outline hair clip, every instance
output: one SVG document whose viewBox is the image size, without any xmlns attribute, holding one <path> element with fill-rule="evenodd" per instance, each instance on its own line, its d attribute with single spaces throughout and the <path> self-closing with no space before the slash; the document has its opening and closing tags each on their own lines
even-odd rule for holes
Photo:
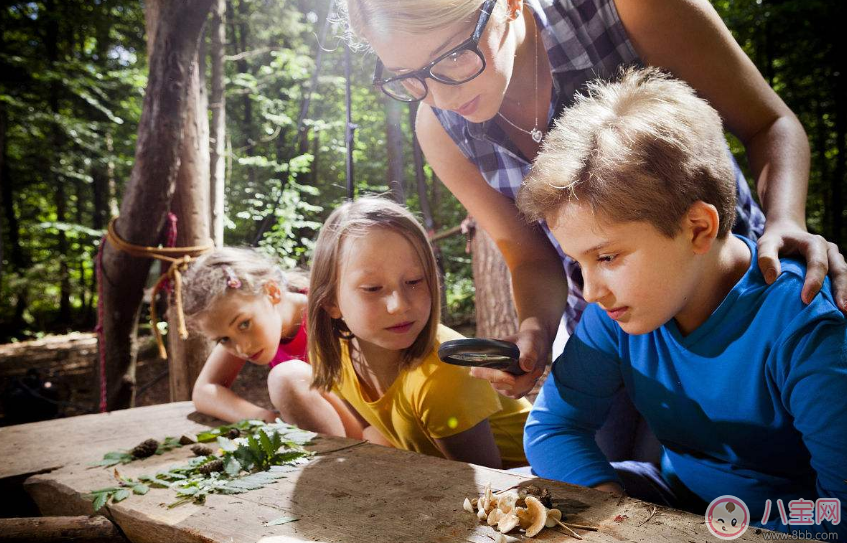
<svg viewBox="0 0 847 543">
<path fill-rule="evenodd" d="M 239 289 L 242 285 L 242 283 L 235 274 L 233 270 L 230 266 L 224 266 L 223 270 L 227 277 L 226 282 L 228 288 Z"/>
</svg>

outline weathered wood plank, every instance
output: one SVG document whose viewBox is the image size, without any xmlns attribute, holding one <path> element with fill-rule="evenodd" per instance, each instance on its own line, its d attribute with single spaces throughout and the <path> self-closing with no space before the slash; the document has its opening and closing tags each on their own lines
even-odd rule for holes
<svg viewBox="0 0 847 543">
<path fill-rule="evenodd" d="M 162 438 L 168 435 L 178 436 L 186 432 L 198 432 L 221 422 L 195 413 L 191 402 L 180 402 L 93 415 L 88 415 L 6 427 L 0 427 L 0 479 L 51 470 L 76 462 L 90 463 L 100 459 L 107 452 L 121 448 L 128 449 L 144 439 L 154 436 Z"/>
<path fill-rule="evenodd" d="M 126 543 L 127 541 L 113 523 L 101 516 L 77 516 L 69 517 L 10 518 L 0 518 L 0 542 L 8 543 L 25 542 L 33 543 L 63 541 L 70 541 L 84 543 Z"/>
<path fill-rule="evenodd" d="M 145 496 L 135 496 L 104 509 L 131 541 L 222 542 L 273 542 L 300 541 L 393 543 L 411 541 L 491 543 L 497 533 L 461 508 L 464 497 L 477 497 L 489 481 L 494 489 L 505 489 L 529 481 L 548 488 L 570 522 L 599 526 L 599 531 L 582 533 L 586 541 L 713 542 L 702 517 L 659 507 L 651 518 L 652 505 L 631 499 L 620 500 L 602 492 L 552 481 L 528 478 L 518 474 L 439 459 L 350 440 L 321 437 L 312 448 L 318 453 L 314 460 L 267 487 L 239 495 L 212 495 L 204 506 L 184 505 L 169 510 L 161 504 L 175 500 L 175 493 L 166 489 L 153 489 Z M 112 470 L 86 466 L 106 451 L 129 447 L 142 438 L 177 434 L 189 430 L 192 423 L 172 418 L 180 408 L 158 406 L 136 411 L 86 454 L 73 453 L 75 462 L 64 462 L 60 469 L 29 478 L 26 488 L 45 513 L 56 514 L 87 514 L 92 506 L 82 495 L 91 490 L 113 485 Z M 184 463 L 192 455 L 187 449 L 179 449 L 120 467 L 121 475 L 135 477 Z M 93 427 L 102 428 L 100 419 L 72 422 L 82 435 L 90 435 Z M 542 541 L 575 541 L 560 532 L 546 530 L 535 539 Z M 280 517 L 297 518 L 294 522 L 273 526 L 265 524 Z M 738 541 L 759 541 L 750 531 Z M 134 426 L 132 439 L 122 432 Z"/>
</svg>

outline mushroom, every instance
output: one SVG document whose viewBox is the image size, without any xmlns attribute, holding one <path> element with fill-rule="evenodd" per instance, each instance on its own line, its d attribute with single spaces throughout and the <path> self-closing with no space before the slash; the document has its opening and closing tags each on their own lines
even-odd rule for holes
<svg viewBox="0 0 847 543">
<path fill-rule="evenodd" d="M 473 513 L 474 511 L 473 506 L 470 500 L 471 499 L 465 498 L 463 505 L 463 509 L 468 512 Z"/>
<path fill-rule="evenodd" d="M 485 486 L 483 498 L 481 500 L 482 506 L 486 513 L 491 510 L 492 495 L 491 486 L 490 482 Z"/>
<path fill-rule="evenodd" d="M 477 513 L 477 515 L 478 519 L 482 520 L 486 520 L 488 515 L 487 514 L 485 510 L 482 506 L 480 501 L 479 505 L 479 509 Z"/>
<path fill-rule="evenodd" d="M 545 523 L 545 527 L 551 528 L 557 525 L 561 521 L 562 517 L 562 512 L 558 509 L 553 508 L 547 511 L 547 518 Z"/>
<path fill-rule="evenodd" d="M 539 533 L 545 526 L 548 516 L 546 507 L 536 498 L 532 496 L 525 497 L 526 507 L 523 514 L 518 514 L 521 525 L 525 528 L 527 537 L 533 537 Z M 528 526 L 523 524 L 528 523 Z"/>
<path fill-rule="evenodd" d="M 514 509 L 519 498 L 518 492 L 510 491 L 499 496 L 498 502 L 498 506 L 501 511 L 505 513 L 509 513 Z"/>
<path fill-rule="evenodd" d="M 487 518 L 487 522 L 489 526 L 493 526 L 498 523 L 500 519 L 505 515 L 499 508 L 493 508 L 489 514 Z"/>
<path fill-rule="evenodd" d="M 513 512 L 503 516 L 498 522 L 497 529 L 502 533 L 507 533 L 515 528 L 520 524 L 520 520 L 516 514 Z"/>
</svg>

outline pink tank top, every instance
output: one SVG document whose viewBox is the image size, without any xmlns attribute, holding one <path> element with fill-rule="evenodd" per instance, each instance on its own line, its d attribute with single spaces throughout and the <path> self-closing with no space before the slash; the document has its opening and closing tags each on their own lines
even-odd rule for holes
<svg viewBox="0 0 847 543">
<path fill-rule="evenodd" d="M 309 362 L 307 349 L 306 316 L 304 312 L 300 326 L 295 336 L 289 340 L 281 341 L 274 357 L 269 364 L 270 368 L 287 361 L 295 359 Z"/>
</svg>

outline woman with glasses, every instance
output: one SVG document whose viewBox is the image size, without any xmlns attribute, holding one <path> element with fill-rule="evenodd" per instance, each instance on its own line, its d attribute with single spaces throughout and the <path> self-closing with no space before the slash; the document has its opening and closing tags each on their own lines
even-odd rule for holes
<svg viewBox="0 0 847 543">
<path fill-rule="evenodd" d="M 790 110 L 770 88 L 733 38 L 707 0 L 346 0 L 346 12 L 351 38 L 366 43 L 377 55 L 374 84 L 390 97 L 405 102 L 421 101 L 416 127 L 420 144 L 435 173 L 497 243 L 512 274 L 519 324 L 518 341 L 522 365 L 529 373 L 520 377 L 494 370 L 475 368 L 474 375 L 488 379 L 503 394 L 519 398 L 530 390 L 543 371 L 558 331 L 560 340 L 572 330 L 584 307 L 579 268 L 562 253 L 545 224 L 536 229 L 521 221 L 513 200 L 550 124 L 587 80 L 615 75 L 622 65 L 639 64 L 659 66 L 688 83 L 719 112 L 726 126 L 744 143 L 768 226 L 738 168 L 738 202 L 736 232 L 759 240 L 759 265 L 770 283 L 779 275 L 778 252 L 802 254 L 809 265 L 802 298 L 810 302 L 829 269 L 840 309 L 847 311 L 847 267 L 836 246 L 806 232 L 805 201 L 809 170 L 809 150 L 804 130 Z M 558 340 L 552 354 L 560 354 L 563 342 Z"/>
</svg>

